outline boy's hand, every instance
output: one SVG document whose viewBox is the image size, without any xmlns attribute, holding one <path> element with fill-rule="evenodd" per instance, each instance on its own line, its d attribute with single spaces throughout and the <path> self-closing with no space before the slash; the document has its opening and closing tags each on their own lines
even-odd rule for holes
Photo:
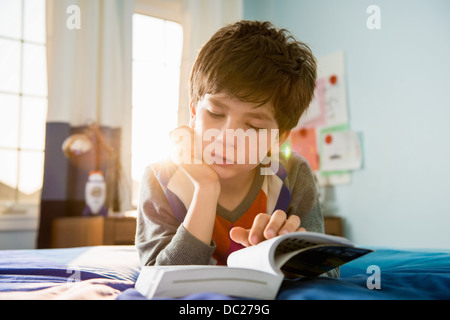
<svg viewBox="0 0 450 320">
<path fill-rule="evenodd" d="M 204 187 L 202 186 L 210 187 L 212 186 L 221 188 L 218 174 L 208 165 L 201 159 L 202 155 L 202 149 L 196 151 L 199 157 L 196 164 L 194 157 L 195 155 L 194 148 L 195 150 L 194 137 L 195 133 L 193 128 L 182 126 L 177 128 L 171 132 L 171 140 L 173 144 L 174 151 L 172 154 L 172 160 L 183 169 L 193 183 L 195 187 Z M 185 156 L 190 154 L 190 157 Z"/>
<path fill-rule="evenodd" d="M 298 231 L 307 231 L 303 228 L 299 226 L 301 222 L 299 217 L 295 215 L 291 215 L 288 219 L 285 212 L 281 210 L 277 210 L 271 215 L 262 212 L 256 216 L 251 229 L 245 229 L 241 227 L 234 227 L 230 232 L 230 236 L 232 240 L 247 247 L 253 245 L 255 245 L 265 240 L 273 238 L 280 235 Z"/>
</svg>

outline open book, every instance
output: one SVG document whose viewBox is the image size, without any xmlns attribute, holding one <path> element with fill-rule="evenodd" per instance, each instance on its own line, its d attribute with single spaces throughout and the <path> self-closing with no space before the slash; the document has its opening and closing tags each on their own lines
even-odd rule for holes
<svg viewBox="0 0 450 320">
<path fill-rule="evenodd" d="M 345 238 L 311 232 L 296 232 L 277 237 L 264 241 L 257 245 L 248 247 L 234 252 L 228 257 L 227 266 L 202 266 L 198 265 L 184 266 L 149 266 L 143 267 L 134 288 L 148 298 L 165 297 L 180 297 L 199 292 L 213 292 L 233 296 L 260 299 L 275 299 L 284 277 L 316 277 L 368 253 L 373 250 L 357 248 Z"/>
</svg>

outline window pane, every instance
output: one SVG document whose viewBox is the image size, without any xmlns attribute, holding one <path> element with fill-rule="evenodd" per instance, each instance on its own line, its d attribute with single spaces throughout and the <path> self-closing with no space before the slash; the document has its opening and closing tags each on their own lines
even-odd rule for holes
<svg viewBox="0 0 450 320">
<path fill-rule="evenodd" d="M 133 204 L 137 204 L 139 184 L 145 169 L 149 164 L 170 157 L 171 150 L 169 132 L 177 126 L 178 121 L 179 87 L 183 36 L 182 28 L 179 24 L 143 15 L 135 14 L 133 18 L 133 91 L 132 136 L 132 168 L 133 190 L 132 198 Z"/>
<path fill-rule="evenodd" d="M 20 147 L 23 149 L 44 150 L 45 138 L 45 130 L 47 110 L 47 99 L 43 98 L 22 98 L 21 121 Z"/>
<path fill-rule="evenodd" d="M 141 108 L 143 107 L 148 108 L 150 104 L 159 109 L 164 109 L 165 113 L 171 113 L 176 119 L 178 104 L 179 92 L 180 72 L 179 68 L 166 66 L 163 64 L 155 65 L 147 62 L 135 61 L 133 64 L 133 107 Z"/>
<path fill-rule="evenodd" d="M 179 97 L 180 70 L 179 68 L 175 67 L 166 66 L 161 77 L 161 84 L 162 82 L 161 91 L 161 98 L 164 102 L 165 107 L 170 109 L 171 116 L 177 118 L 178 111 Z"/>
<path fill-rule="evenodd" d="M 179 67 L 181 63 L 182 50 L 183 46 L 183 30 L 181 25 L 177 23 L 169 21 L 167 21 L 165 26 L 166 30 L 166 64 L 173 66 Z"/>
<path fill-rule="evenodd" d="M 23 64 L 23 93 L 37 95 L 45 97 L 47 96 L 47 85 L 46 62 L 46 47 L 43 45 L 28 44 L 24 44 L 23 49 Z"/>
<path fill-rule="evenodd" d="M 164 49 L 162 45 L 163 42 L 164 20 L 137 14 L 133 15 L 133 58 L 136 60 L 141 60 L 152 61 L 157 63 L 163 60 L 164 53 Z"/>
<path fill-rule="evenodd" d="M 18 185 L 19 193 L 19 201 L 25 201 L 38 202 L 40 197 L 40 191 L 42 188 L 43 177 L 44 157 L 44 152 L 33 152 L 21 151 L 20 154 L 20 168 Z"/>
<path fill-rule="evenodd" d="M 21 12 L 22 6 L 21 8 L 22 1 L 16 0 L 0 0 L 0 36 L 4 36 L 19 39 L 21 35 Z"/>
<path fill-rule="evenodd" d="M 45 29 L 45 0 L 24 0 L 24 40 L 39 42 L 44 44 L 46 40 L 45 38 L 46 34 Z"/>
<path fill-rule="evenodd" d="M 155 93 L 155 91 L 157 95 L 157 90 L 156 88 L 158 83 L 152 75 L 154 72 L 151 65 L 149 63 L 141 61 L 133 61 L 133 71 L 132 78 L 133 76 L 132 93 L 132 103 L 134 107 L 139 107 L 148 106 L 149 100 Z"/>
<path fill-rule="evenodd" d="M 13 92 L 18 93 L 20 88 L 19 86 L 20 84 L 19 80 L 20 74 L 20 42 L 10 40 L 0 39 L 0 91 Z"/>
<path fill-rule="evenodd" d="M 0 200 L 9 201 L 14 201 L 15 190 L 17 186 L 17 160 L 18 152 L 14 150 L 4 150 L 0 149 Z"/>
<path fill-rule="evenodd" d="M 19 96 L 14 95 L 10 95 L 0 94 L 0 147 L 17 148 L 18 146 L 18 137 L 19 107 Z M 0 160 L 2 163 L 0 166 L 3 166 L 3 160 Z"/>
<path fill-rule="evenodd" d="M 152 100 L 147 107 L 141 108 L 133 108 L 132 129 L 133 142 L 132 145 L 132 171 L 133 179 L 140 181 L 143 171 L 148 164 L 168 158 L 171 152 L 169 135 L 170 131 L 176 128 L 177 120 L 177 113 L 172 109 L 161 107 L 162 103 L 156 100 Z M 156 114 L 154 110 L 159 110 Z"/>
</svg>

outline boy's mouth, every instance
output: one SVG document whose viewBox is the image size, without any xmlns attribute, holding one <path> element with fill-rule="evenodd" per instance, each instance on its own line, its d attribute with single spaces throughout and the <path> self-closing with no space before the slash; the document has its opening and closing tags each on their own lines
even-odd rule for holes
<svg viewBox="0 0 450 320">
<path fill-rule="evenodd" d="M 231 160 L 227 158 L 224 156 L 220 155 L 216 155 L 214 151 L 211 153 L 211 157 L 217 160 L 218 161 L 214 161 L 214 164 L 220 165 L 222 166 L 231 165 L 235 164 L 234 160 Z M 221 162 L 223 163 L 220 163 Z"/>
</svg>

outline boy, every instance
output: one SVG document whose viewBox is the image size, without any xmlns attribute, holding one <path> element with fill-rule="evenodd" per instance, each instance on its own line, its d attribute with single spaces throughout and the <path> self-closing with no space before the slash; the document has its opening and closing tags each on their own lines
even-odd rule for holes
<svg viewBox="0 0 450 320">
<path fill-rule="evenodd" d="M 279 146 L 285 141 L 312 99 L 316 80 L 316 61 L 310 50 L 305 44 L 298 42 L 285 30 L 277 30 L 268 22 L 242 21 L 220 29 L 200 51 L 192 71 L 190 81 L 190 126 L 179 128 L 172 132 L 173 141 L 177 149 L 172 161 L 153 164 L 146 170 L 141 187 L 136 243 L 142 265 L 209 264 L 225 264 L 230 253 L 243 247 L 253 245 L 281 234 L 303 230 L 323 232 L 323 220 L 318 201 L 314 179 L 310 168 L 303 158 L 294 153 L 288 158 L 280 157 L 278 166 L 273 166 L 276 143 L 268 133 L 276 129 Z M 250 142 L 242 149 L 225 132 L 254 132 L 247 138 L 259 142 L 256 152 L 249 147 Z M 274 174 L 262 174 L 262 169 L 268 166 L 267 156 L 271 159 L 270 166 L 275 168 Z M 257 153 L 256 161 L 250 161 L 253 152 Z M 214 132 L 213 136 L 205 137 L 205 132 Z M 237 153 L 244 154 L 239 163 Z M 177 139 L 188 134 L 188 139 Z"/>
</svg>

